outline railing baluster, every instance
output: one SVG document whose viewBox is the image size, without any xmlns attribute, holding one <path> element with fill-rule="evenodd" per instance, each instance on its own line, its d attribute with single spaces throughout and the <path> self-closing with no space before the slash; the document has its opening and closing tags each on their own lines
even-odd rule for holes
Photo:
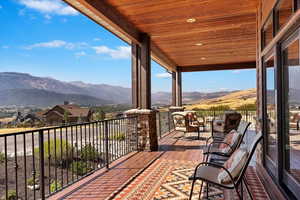
<svg viewBox="0 0 300 200">
<path fill-rule="evenodd" d="M 105 153 L 106 157 L 105 155 L 106 164 L 106 167 L 108 170 L 109 166 L 109 159 L 108 150 L 109 152 L 108 143 L 108 122 L 106 119 L 104 124 L 105 130 L 104 129 L 105 138 L 105 149 L 106 147 L 105 151 L 106 155 Z"/>
<path fill-rule="evenodd" d="M 73 138 L 74 140 L 73 135 L 73 126 L 71 126 L 71 152 L 72 156 L 71 157 L 73 162 L 74 158 L 74 145 L 73 142 L 74 144 Z M 71 181 L 74 182 L 74 178 L 73 174 L 74 170 L 73 172 L 73 167 L 71 164 L 71 174 L 72 178 L 71 176 Z"/>
<path fill-rule="evenodd" d="M 24 165 L 24 192 L 25 200 L 27 199 L 27 166 L 26 151 L 26 134 L 23 134 L 23 147 L 24 155 L 23 153 L 24 157 L 23 159 Z"/>
<path fill-rule="evenodd" d="M 45 199 L 45 179 L 44 156 L 44 139 L 43 130 L 41 130 L 38 132 L 39 142 L 39 156 L 40 172 L 40 178 L 39 176 L 40 184 L 40 197 L 41 199 Z"/>
<path fill-rule="evenodd" d="M 5 135 L 4 140 L 4 146 L 5 162 L 5 191 L 6 189 L 5 194 L 7 200 L 8 198 L 8 166 L 7 161 L 8 163 L 7 148 L 7 138 Z"/>
<path fill-rule="evenodd" d="M 63 187 L 64 183 L 64 179 L 63 172 L 64 172 L 63 167 L 64 162 L 63 164 L 63 157 L 64 159 L 63 154 L 63 137 L 62 128 L 60 128 L 60 157 L 61 161 L 60 159 L 61 171 L 60 169 L 61 173 L 61 183 Z"/>
<path fill-rule="evenodd" d="M 77 160 L 79 157 L 79 152 L 78 137 L 78 126 L 75 126 L 76 130 L 75 135 L 76 133 L 76 160 L 77 162 Z M 78 179 L 78 173 L 76 173 L 76 179 Z M 78 162 L 75 163 L 77 163 L 76 166 L 76 170 L 78 167 Z M 72 168 L 74 174 L 74 167 L 72 164 Z"/>
<path fill-rule="evenodd" d="M 49 129 L 47 133 L 48 137 L 48 142 L 47 140 L 48 148 L 48 177 L 49 175 L 48 180 L 48 186 L 49 194 L 51 194 L 51 153 L 50 149 L 51 151 L 50 146 L 50 131 Z"/>
<path fill-rule="evenodd" d="M 55 183 L 59 183 L 56 181 L 58 181 L 57 168 L 57 144 L 56 135 L 57 137 L 56 133 L 56 129 L 54 129 L 54 158 L 55 174 Z M 57 190 L 57 184 L 55 184 L 55 190 Z"/>
<path fill-rule="evenodd" d="M 15 182 L 16 196 L 17 200 L 18 198 L 18 168 L 17 153 L 17 137 L 18 136 L 14 135 L 14 157 L 15 161 L 14 159 L 15 164 L 14 162 L 15 166 L 14 164 L 15 174 Z"/>
<path fill-rule="evenodd" d="M 69 155 L 70 157 L 69 152 L 68 146 L 69 148 L 68 135 L 68 127 L 66 127 L 65 130 L 66 145 L 66 153 L 65 151 L 66 157 L 66 163 L 67 161 L 66 165 L 67 169 L 66 170 L 66 180 L 68 185 L 69 181 L 69 178 L 68 173 L 69 175 L 68 171 L 69 171 L 68 169 Z"/>
<path fill-rule="evenodd" d="M 95 137 L 94 130 L 94 122 L 92 125 L 92 142 L 93 146 L 92 144 L 93 148 L 93 152 L 92 150 L 93 154 L 93 168 L 95 171 L 95 164 L 96 158 L 95 160 L 96 156 L 96 152 L 94 151 L 97 151 L 95 146 L 95 142 L 94 137 Z"/>
<path fill-rule="evenodd" d="M 35 188 L 36 182 L 36 172 L 35 163 L 35 159 L 34 144 L 34 132 L 31 133 L 32 139 L 32 162 L 33 168 L 32 172 L 33 178 L 33 187 L 34 199 L 36 199 L 36 186 Z"/>
<path fill-rule="evenodd" d="M 82 139 L 82 125 L 80 125 L 80 155 L 81 159 L 83 158 L 81 157 L 82 155 L 83 144 Z M 77 169 L 78 171 L 79 162 L 77 162 L 76 170 Z"/>
<path fill-rule="evenodd" d="M 84 139 L 85 141 L 84 142 L 85 146 L 83 147 L 87 147 L 87 133 L 86 124 L 84 124 Z M 85 157 L 85 166 L 88 166 L 88 161 L 87 156 L 88 158 L 87 153 L 87 152 L 85 149 L 84 153 Z M 84 169 L 86 169 L 85 173 L 89 172 L 88 171 L 87 167 Z"/>
</svg>

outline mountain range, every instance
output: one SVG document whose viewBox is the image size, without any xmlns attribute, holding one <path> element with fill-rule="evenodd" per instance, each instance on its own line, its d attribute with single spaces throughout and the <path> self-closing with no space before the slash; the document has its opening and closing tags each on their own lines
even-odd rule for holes
<svg viewBox="0 0 300 200">
<path fill-rule="evenodd" d="M 92 84 L 79 81 L 69 82 L 62 81 L 46 77 L 39 77 L 24 73 L 10 72 L 0 72 L 0 106 L 14 105 L 21 106 L 26 106 L 31 105 L 43 107 L 53 106 L 54 105 L 63 103 L 64 101 L 68 101 L 82 105 L 95 105 L 118 104 L 130 104 L 131 100 L 131 89 L 123 87 L 104 84 Z M 191 92 L 183 93 L 183 99 L 184 103 L 189 103 L 205 99 L 217 98 L 231 93 L 227 91 L 222 92 L 207 93 L 195 92 Z M 157 92 L 152 94 L 152 100 L 153 104 L 166 105 L 170 104 L 171 100 L 171 93 L 167 92 Z"/>
</svg>

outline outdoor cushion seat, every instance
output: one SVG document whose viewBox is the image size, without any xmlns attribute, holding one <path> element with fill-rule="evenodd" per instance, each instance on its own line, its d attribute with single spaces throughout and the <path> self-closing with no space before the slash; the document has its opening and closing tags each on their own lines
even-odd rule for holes
<svg viewBox="0 0 300 200">
<path fill-rule="evenodd" d="M 197 179 L 201 178 L 201 179 L 206 181 L 209 182 L 219 183 L 226 186 L 229 190 L 230 189 L 234 188 L 234 185 L 230 183 L 221 183 L 218 179 L 218 175 L 220 174 L 221 170 L 221 169 L 216 167 L 210 166 L 203 166 L 199 168 L 198 168 L 195 174 L 195 179 Z M 192 175 L 190 178 L 189 176 L 189 180 L 194 180 L 194 178 Z"/>
<path fill-rule="evenodd" d="M 177 131 L 186 132 L 188 130 L 184 127 L 175 127 L 176 132 Z"/>
</svg>

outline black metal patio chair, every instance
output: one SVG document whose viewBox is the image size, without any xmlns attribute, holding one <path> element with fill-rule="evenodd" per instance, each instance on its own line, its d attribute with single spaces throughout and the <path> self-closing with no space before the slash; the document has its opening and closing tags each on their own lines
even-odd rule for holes
<svg viewBox="0 0 300 200">
<path fill-rule="evenodd" d="M 209 155 L 218 157 L 219 159 L 217 160 L 221 160 L 226 161 L 232 154 L 236 149 L 240 147 L 243 141 L 248 129 L 251 124 L 250 122 L 242 121 L 241 121 L 236 131 L 242 135 L 238 138 L 238 140 L 234 146 L 231 146 L 231 145 L 224 142 L 224 138 L 214 138 L 214 141 L 210 143 L 209 142 L 210 139 L 213 139 L 213 136 L 209 137 L 206 141 L 206 146 L 203 150 L 204 158 L 207 158 L 204 160 L 208 161 L 208 159 Z M 219 148 L 216 146 L 213 145 L 221 145 L 219 144 L 223 144 L 227 145 L 230 149 L 230 151 L 225 153 Z M 223 160 L 222 158 L 223 156 Z"/>
<path fill-rule="evenodd" d="M 254 140 L 250 146 L 249 147 L 248 145 L 246 150 L 248 153 L 246 160 L 242 167 L 237 176 L 233 177 L 230 171 L 225 167 L 224 166 L 209 162 L 203 162 L 197 165 L 194 172 L 193 176 L 190 177 L 189 180 L 192 180 L 192 185 L 189 198 L 191 200 L 193 195 L 194 185 L 197 180 L 201 180 L 203 185 L 203 182 L 206 182 L 207 186 L 206 191 L 207 199 L 209 196 L 208 192 L 209 190 L 209 185 L 215 185 L 222 188 L 227 189 L 233 189 L 236 191 L 238 198 L 242 200 L 243 198 L 243 181 L 245 181 L 245 177 L 244 176 L 248 166 L 252 158 L 256 148 L 259 143 L 262 139 L 263 137 L 261 132 L 260 132 L 255 136 Z M 225 172 L 229 177 L 230 181 L 225 183 L 221 182 L 218 178 L 221 169 L 225 171 Z M 248 184 L 245 184 L 247 191 L 249 194 L 252 199 L 252 196 L 247 185 Z M 239 184 L 241 187 L 241 194 L 239 193 L 238 188 Z M 201 186 L 199 196 L 199 200 L 201 195 L 202 189 L 202 184 Z M 235 155 L 230 155 L 233 156 Z"/>
</svg>

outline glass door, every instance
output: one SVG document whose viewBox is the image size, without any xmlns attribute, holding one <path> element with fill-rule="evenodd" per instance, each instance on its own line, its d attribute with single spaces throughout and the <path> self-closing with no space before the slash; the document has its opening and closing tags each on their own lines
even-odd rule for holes
<svg viewBox="0 0 300 200">
<path fill-rule="evenodd" d="M 287 186 L 294 194 L 298 198 L 300 198 L 300 193 L 299 195 L 300 187 L 300 129 L 300 81 L 299 42 L 299 32 L 296 32 L 293 36 L 283 43 L 282 48 L 283 79 L 284 109 L 283 118 L 284 123 L 283 136 L 284 140 L 283 155 L 284 166 L 283 175 L 283 181 Z"/>
<path fill-rule="evenodd" d="M 275 76 L 276 72 L 275 63 L 274 50 L 269 54 L 269 55 L 265 57 L 264 61 L 265 81 L 265 120 L 266 118 L 265 125 L 265 134 L 266 132 L 265 139 L 266 143 L 265 148 L 266 155 L 265 159 L 265 163 L 268 170 L 273 176 L 277 177 L 278 165 L 277 166 L 278 160 L 278 146 L 277 129 L 277 125 L 276 92 L 276 81 Z"/>
</svg>

